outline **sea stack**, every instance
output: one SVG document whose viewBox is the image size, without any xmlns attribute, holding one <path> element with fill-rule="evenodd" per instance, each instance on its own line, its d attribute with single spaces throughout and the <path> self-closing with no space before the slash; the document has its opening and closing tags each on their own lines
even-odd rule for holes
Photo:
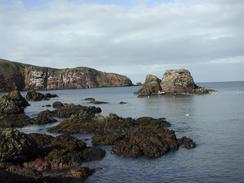
<svg viewBox="0 0 244 183">
<path fill-rule="evenodd" d="M 205 94 L 209 93 L 210 90 L 204 88 L 197 85 L 194 81 L 189 70 L 185 69 L 169 69 L 171 70 L 166 70 L 166 71 L 163 76 L 162 80 L 161 80 L 155 76 L 152 77 L 155 79 L 149 79 L 149 76 L 153 76 L 151 75 L 147 76 L 142 88 L 138 91 L 138 96 L 146 96 L 162 94 Z"/>
</svg>

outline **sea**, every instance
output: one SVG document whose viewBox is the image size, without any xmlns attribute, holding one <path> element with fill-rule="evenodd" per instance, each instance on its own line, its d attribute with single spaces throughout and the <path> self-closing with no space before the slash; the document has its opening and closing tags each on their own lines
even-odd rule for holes
<svg viewBox="0 0 244 183">
<path fill-rule="evenodd" d="M 26 108 L 26 113 L 32 117 L 36 116 L 39 112 L 47 109 L 53 110 L 43 105 L 51 104 L 55 101 L 85 105 L 90 105 L 83 99 L 89 97 L 93 97 L 99 100 L 109 102 L 109 104 L 97 105 L 102 108 L 102 114 L 107 115 L 110 113 L 115 113 L 124 117 L 136 117 L 148 116 L 156 118 L 164 117 L 172 124 L 171 129 L 175 130 L 177 137 L 187 136 L 193 139 L 197 145 L 195 149 L 189 150 L 182 148 L 156 159 L 148 159 L 144 157 L 136 159 L 131 159 L 120 157 L 111 153 L 111 146 L 102 146 L 106 151 L 106 155 L 103 160 L 85 163 L 80 166 L 86 166 L 100 169 L 83 182 L 90 183 L 165 183 L 204 182 L 239 183 L 244 182 L 244 82 L 213 82 L 211 83 L 197 83 L 201 86 L 217 90 L 209 95 L 166 96 L 158 96 L 139 98 L 134 93 L 140 87 L 124 87 L 68 90 L 55 90 L 47 92 L 58 94 L 59 98 L 52 99 L 48 101 L 35 102 L 31 102 L 31 106 Z M 38 126 L 32 125 L 25 127 L 19 130 L 28 133 L 34 132 L 41 133 L 47 133 L 46 128 L 56 124 Z M 91 134 L 75 135 L 75 137 L 85 140 L 91 145 L 89 139 Z M 118 104 L 122 101 L 128 104 Z"/>
</svg>

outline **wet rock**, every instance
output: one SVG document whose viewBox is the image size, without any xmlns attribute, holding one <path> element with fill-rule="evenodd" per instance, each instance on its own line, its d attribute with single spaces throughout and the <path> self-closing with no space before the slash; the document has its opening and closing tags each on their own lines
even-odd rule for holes
<svg viewBox="0 0 244 183">
<path fill-rule="evenodd" d="M 73 115 L 77 115 L 82 113 L 86 113 L 87 115 L 91 115 L 93 116 L 98 113 L 101 113 L 101 108 L 93 106 L 84 106 L 72 104 L 62 104 L 64 105 L 57 108 L 53 111 L 55 117 L 64 118 L 68 118 L 72 116 Z"/>
<path fill-rule="evenodd" d="M 45 98 L 50 99 L 51 98 L 55 98 L 60 97 L 56 94 L 46 93 L 45 96 Z"/>
<path fill-rule="evenodd" d="M 144 83 L 142 87 L 138 92 L 138 96 L 145 96 L 156 95 L 161 91 L 161 87 L 160 84 L 161 80 L 155 76 L 153 75 L 147 75 Z"/>
<path fill-rule="evenodd" d="M 10 129 L 8 128 L 3 131 L 0 135 L 0 162 L 13 162 L 15 163 L 27 161 L 32 159 L 39 153 L 38 150 L 37 145 L 33 139 L 29 136 L 18 131 L 14 129 Z"/>
<path fill-rule="evenodd" d="M 96 133 L 92 138 L 92 143 L 95 145 L 112 145 L 119 140 L 122 140 L 125 136 L 125 134 L 117 133 L 110 132 L 108 133 Z"/>
<path fill-rule="evenodd" d="M 51 98 L 55 98 L 59 96 L 55 94 L 49 94 L 51 93 L 44 94 L 37 92 L 34 90 L 31 91 L 28 91 L 26 97 L 27 100 L 30 101 L 34 101 L 49 100 Z"/>
<path fill-rule="evenodd" d="M 96 100 L 94 101 L 89 101 L 90 104 L 100 105 L 101 104 L 109 104 L 109 102 L 102 101 L 98 101 Z"/>
<path fill-rule="evenodd" d="M 54 106 L 52 107 L 57 109 L 58 108 L 64 107 L 64 104 L 61 102 L 57 101 L 55 102 L 54 102 L 52 106 Z"/>
<path fill-rule="evenodd" d="M 127 102 L 122 101 L 120 102 L 118 103 L 120 104 L 127 104 Z"/>
<path fill-rule="evenodd" d="M 40 112 L 36 118 L 34 118 L 33 123 L 36 124 L 46 124 L 50 123 L 57 122 L 57 120 L 53 118 L 53 113 L 51 111 L 47 110 Z"/>
<path fill-rule="evenodd" d="M 1 97 L 0 98 L 0 126 L 1 128 L 16 127 L 22 127 L 26 125 L 31 124 L 32 122 L 31 118 L 25 115 L 24 112 L 25 106 L 26 108 L 29 104 L 21 95 L 19 91 L 13 91 Z"/>
<path fill-rule="evenodd" d="M 11 128 L 15 127 L 18 128 L 23 127 L 25 126 L 33 123 L 33 120 L 28 116 L 24 114 L 3 114 L 5 115 L 0 115 L 0 127 L 3 128 Z"/>
<path fill-rule="evenodd" d="M 52 107 L 52 105 L 48 104 L 46 105 L 41 106 L 43 107 Z"/>
<path fill-rule="evenodd" d="M 95 101 L 95 98 L 89 97 L 84 99 L 86 101 Z"/>
<path fill-rule="evenodd" d="M 93 174 L 95 171 L 96 170 L 90 169 L 87 167 L 83 167 L 77 170 L 70 170 L 66 175 L 66 177 L 77 179 L 85 179 L 89 176 Z"/>
<path fill-rule="evenodd" d="M 193 140 L 189 138 L 184 136 L 185 137 L 183 137 L 178 140 L 179 144 L 180 145 L 185 148 L 188 149 L 192 149 L 196 147 L 195 141 L 194 143 Z"/>
<path fill-rule="evenodd" d="M 94 147 L 90 147 L 86 148 L 83 152 L 83 157 L 84 161 L 90 161 L 99 160 L 103 159 L 106 153 L 105 151 L 100 148 Z"/>
<path fill-rule="evenodd" d="M 38 158 L 33 161 L 31 161 L 23 163 L 23 167 L 26 168 L 34 170 L 38 172 L 42 172 L 47 170 L 51 168 L 50 164 L 46 161 L 44 159 Z"/>
<path fill-rule="evenodd" d="M 145 117 L 141 117 L 136 119 L 136 122 L 140 127 L 144 128 L 142 127 L 146 128 L 144 127 L 151 128 L 160 128 L 169 127 L 172 125 L 164 118 L 159 118 Z"/>
<path fill-rule="evenodd" d="M 178 149 L 178 142 L 176 137 L 174 131 L 166 129 L 162 129 L 154 130 L 155 131 L 147 130 L 133 129 L 129 131 L 128 135 L 129 136 L 124 139 L 120 141 L 115 142 L 113 146 L 112 147 L 112 152 L 118 155 L 126 157 L 135 158 L 136 158 L 143 155 L 149 158 L 156 158 L 161 156 L 171 151 Z"/>
<path fill-rule="evenodd" d="M 0 182 L 5 183 L 43 183 L 45 182 L 41 179 L 37 179 L 32 177 L 24 176 L 26 175 L 21 175 L 14 173 L 9 172 L 5 170 L 0 170 Z"/>
<path fill-rule="evenodd" d="M 23 113 L 25 107 L 29 106 L 29 103 L 21 96 L 20 92 L 16 90 L 9 93 L 8 94 L 1 97 L 0 98 L 0 114 L 16 114 Z"/>
<path fill-rule="evenodd" d="M 16 166 L 17 165 L 14 165 L 7 167 L 5 170 L 11 173 L 27 177 L 35 179 L 40 179 L 42 178 L 42 174 L 37 171 L 36 171 L 32 169 L 26 168 L 18 165 Z"/>
</svg>

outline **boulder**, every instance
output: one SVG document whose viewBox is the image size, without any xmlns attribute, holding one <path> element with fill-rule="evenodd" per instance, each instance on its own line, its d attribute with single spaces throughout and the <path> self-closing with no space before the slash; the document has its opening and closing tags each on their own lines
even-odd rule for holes
<svg viewBox="0 0 244 183">
<path fill-rule="evenodd" d="M 149 158 L 156 158 L 161 156 L 171 151 L 178 149 L 179 145 L 178 146 L 178 141 L 175 135 L 174 131 L 166 129 L 148 130 L 133 129 L 129 131 L 128 136 L 124 139 L 116 142 L 112 147 L 112 152 L 118 155 L 126 157 L 136 158 L 141 156 L 144 155 Z"/>
<path fill-rule="evenodd" d="M 95 170 L 87 168 L 88 167 L 82 167 L 77 170 L 70 170 L 66 175 L 66 177 L 71 178 L 77 179 L 81 179 L 81 180 L 85 179 L 89 176 L 93 174 L 95 171 Z"/>
<path fill-rule="evenodd" d="M 161 87 L 160 84 L 161 80 L 155 76 L 153 75 L 147 75 L 144 83 L 142 87 L 138 92 L 138 96 L 145 96 L 156 95 L 161 91 Z"/>
<path fill-rule="evenodd" d="M 56 122 L 58 121 L 54 118 L 53 117 L 53 113 L 51 111 L 47 110 L 40 112 L 36 118 L 34 118 L 33 123 L 36 124 L 46 124 Z"/>
<path fill-rule="evenodd" d="M 33 139 L 29 136 L 18 131 L 14 129 L 6 128 L 0 135 L 0 162 L 11 162 L 15 163 L 22 162 L 30 160 L 34 157 L 39 153 L 37 146 L 37 145 Z"/>
<path fill-rule="evenodd" d="M 196 147 L 195 141 L 194 143 L 193 140 L 189 138 L 184 136 L 185 137 L 180 138 L 178 141 L 179 145 L 180 145 L 185 148 L 188 149 L 192 149 Z"/>
<path fill-rule="evenodd" d="M 21 114 L 6 114 L 0 115 L 0 128 L 14 128 L 12 127 L 18 128 L 23 127 L 25 126 L 33 123 L 33 120 L 28 116 L 23 113 Z"/>
<path fill-rule="evenodd" d="M 72 115 L 76 115 L 81 113 L 85 113 L 85 114 L 93 116 L 98 113 L 100 113 L 102 112 L 101 108 L 93 106 L 84 106 L 72 104 L 65 104 L 54 102 L 55 110 L 54 109 L 53 113 L 55 117 L 64 118 L 68 118 L 72 116 Z"/>
<path fill-rule="evenodd" d="M 59 108 L 64 107 L 64 104 L 62 103 L 63 102 L 57 101 L 53 103 L 52 107 L 56 109 Z"/>
<path fill-rule="evenodd" d="M 86 161 L 90 161 L 99 160 L 103 159 L 106 153 L 105 151 L 100 148 L 94 147 L 88 147 L 90 148 L 86 148 L 83 152 L 83 159 Z"/>
<path fill-rule="evenodd" d="M 49 100 L 51 98 L 55 98 L 59 96 L 55 94 L 49 94 L 51 93 L 44 94 L 37 92 L 34 90 L 31 91 L 28 91 L 26 95 L 26 99 L 29 101 L 34 101 Z"/>
<path fill-rule="evenodd" d="M 29 104 L 21 95 L 20 92 L 16 90 L 9 93 L 8 94 L 1 97 L 0 98 L 0 114 L 19 114 L 24 112 L 24 108 L 30 105 Z"/>
</svg>

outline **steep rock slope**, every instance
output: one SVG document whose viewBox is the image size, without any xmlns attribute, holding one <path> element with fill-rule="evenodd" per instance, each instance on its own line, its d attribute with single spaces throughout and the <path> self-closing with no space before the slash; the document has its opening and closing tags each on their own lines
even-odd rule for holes
<svg viewBox="0 0 244 183">
<path fill-rule="evenodd" d="M 7 91 L 15 89 L 23 90 L 34 89 L 38 90 L 53 89 L 64 89 L 83 88 L 106 87 L 129 86 L 133 85 L 131 81 L 128 77 L 121 75 L 113 73 L 107 73 L 96 70 L 91 68 L 83 67 L 60 69 L 49 68 L 47 67 L 42 67 L 25 64 L 15 62 L 11 62 L 7 60 L 0 59 L 0 91 Z"/>
</svg>

